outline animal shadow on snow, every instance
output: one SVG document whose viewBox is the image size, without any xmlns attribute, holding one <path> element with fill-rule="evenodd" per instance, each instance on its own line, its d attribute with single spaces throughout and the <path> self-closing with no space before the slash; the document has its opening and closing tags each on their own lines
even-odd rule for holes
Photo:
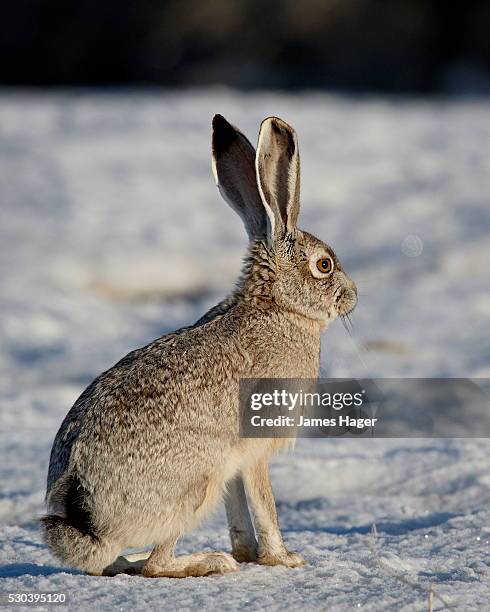
<svg viewBox="0 0 490 612">
<path fill-rule="evenodd" d="M 337 535 L 362 534 L 369 534 L 372 529 L 372 523 L 348 527 L 336 525 L 321 524 L 331 510 L 327 499 L 321 498 L 316 498 L 309 500 L 303 500 L 293 504 L 285 502 L 278 502 L 278 510 L 286 512 L 296 511 L 304 515 L 293 520 L 292 515 L 286 519 L 285 532 L 311 531 L 329 533 Z M 402 535 L 409 532 L 439 526 L 458 516 L 456 513 L 446 512 L 435 512 L 427 515 L 410 517 L 402 520 L 388 520 L 375 521 L 378 532 L 390 535 Z"/>
<path fill-rule="evenodd" d="M 0 566 L 0 578 L 11 578 L 20 577 L 28 575 L 33 576 L 48 576 L 61 573 L 76 575 L 81 575 L 84 573 L 77 570 L 73 570 L 65 567 L 58 567 L 39 565 L 31 563 L 14 563 Z"/>
</svg>

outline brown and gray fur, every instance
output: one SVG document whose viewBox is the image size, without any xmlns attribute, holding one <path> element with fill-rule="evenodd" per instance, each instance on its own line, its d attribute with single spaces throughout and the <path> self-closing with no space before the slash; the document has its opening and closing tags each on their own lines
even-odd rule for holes
<svg viewBox="0 0 490 612">
<path fill-rule="evenodd" d="M 218 114 L 213 121 L 213 169 L 221 194 L 244 221 L 250 242 L 242 273 L 233 293 L 201 318 L 196 325 L 162 337 L 128 355 L 94 381 L 77 400 L 63 422 L 53 445 L 48 476 L 47 501 L 49 515 L 42 520 L 46 539 L 54 554 L 66 563 L 92 574 L 115 573 L 121 569 L 119 553 L 128 547 L 154 546 L 152 555 L 140 555 L 144 576 L 197 576 L 236 570 L 238 561 L 253 561 L 270 565 L 300 566 L 304 562 L 301 556 L 286 550 L 278 526 L 275 505 L 268 475 L 268 460 L 274 453 L 289 444 L 289 440 L 245 439 L 238 436 L 238 386 L 241 378 L 317 378 L 320 358 L 320 334 L 333 319 L 354 309 L 358 293 L 330 247 L 296 226 L 299 212 L 299 152 L 295 131 L 279 118 L 268 118 L 261 124 L 257 152 L 240 132 Z M 174 557 L 175 543 L 213 509 L 224 495 L 232 544 L 232 556 L 220 551 Z M 329 258 L 333 268 L 325 274 L 316 265 L 321 259 Z M 250 516 L 245 491 L 254 514 L 255 530 Z"/>
</svg>

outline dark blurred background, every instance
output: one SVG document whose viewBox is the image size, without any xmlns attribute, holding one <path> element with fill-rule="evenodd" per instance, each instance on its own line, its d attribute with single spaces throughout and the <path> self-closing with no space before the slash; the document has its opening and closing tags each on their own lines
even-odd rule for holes
<svg viewBox="0 0 490 612">
<path fill-rule="evenodd" d="M 353 91 L 417 92 L 423 93 L 457 91 L 490 93 L 490 2 L 486 0 L 468 0 L 461 2 L 426 0 L 136 0 L 11 0 L 2 3 L 0 25 L 0 83 L 6 85 L 50 86 L 132 85 L 187 86 L 221 84 L 241 88 L 326 88 Z"/>
</svg>

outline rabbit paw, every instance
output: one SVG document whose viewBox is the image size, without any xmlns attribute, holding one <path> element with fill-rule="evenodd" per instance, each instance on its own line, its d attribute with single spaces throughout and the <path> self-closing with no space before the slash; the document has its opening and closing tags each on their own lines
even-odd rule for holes
<svg viewBox="0 0 490 612">
<path fill-rule="evenodd" d="M 231 553 L 233 557 L 238 563 L 242 563 L 257 562 L 258 558 L 257 547 L 247 546 L 238 546 L 233 549 Z"/>
<path fill-rule="evenodd" d="M 306 564 L 305 559 L 300 554 L 285 549 L 279 552 L 280 553 L 265 551 L 260 551 L 257 561 L 259 564 L 273 566 L 280 565 L 292 568 L 302 566 Z"/>
<path fill-rule="evenodd" d="M 181 578 L 190 577 L 200 577 L 212 575 L 220 575 L 238 570 L 239 566 L 232 556 L 223 552 L 208 552 L 204 553 L 196 553 L 188 555 L 184 555 L 167 560 L 163 566 L 155 565 L 149 561 L 143 568 L 142 572 L 143 576 L 155 578 L 158 577 Z"/>
</svg>

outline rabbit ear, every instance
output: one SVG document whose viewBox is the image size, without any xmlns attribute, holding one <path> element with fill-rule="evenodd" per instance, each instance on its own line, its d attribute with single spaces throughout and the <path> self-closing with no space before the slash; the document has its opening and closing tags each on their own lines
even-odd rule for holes
<svg viewBox="0 0 490 612">
<path fill-rule="evenodd" d="M 257 186 L 255 167 L 255 149 L 245 136 L 222 116 L 218 114 L 213 117 L 212 154 L 212 168 L 216 183 L 221 194 L 230 206 L 241 217 L 250 240 L 257 238 L 265 237 L 267 233 L 267 218 Z"/>
<path fill-rule="evenodd" d="M 269 220 L 269 237 L 271 241 L 282 237 L 296 228 L 299 211 L 300 179 L 300 165 L 297 138 L 294 129 L 281 119 L 275 117 L 271 117 L 264 120 L 261 125 L 257 149 L 256 162 L 257 181 L 263 204 L 268 214 Z"/>
</svg>

